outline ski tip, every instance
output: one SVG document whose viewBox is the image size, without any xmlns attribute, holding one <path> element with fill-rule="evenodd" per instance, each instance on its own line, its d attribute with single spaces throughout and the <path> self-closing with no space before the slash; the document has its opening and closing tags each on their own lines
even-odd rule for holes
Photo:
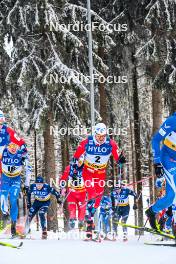
<svg viewBox="0 0 176 264">
<path fill-rule="evenodd" d="M 18 249 L 19 249 L 23 246 L 23 242 L 20 242 L 20 243 L 17 248 Z"/>
<path fill-rule="evenodd" d="M 176 244 L 170 243 L 154 243 L 146 242 L 143 244 L 153 246 L 165 246 L 172 247 L 176 247 Z"/>
</svg>

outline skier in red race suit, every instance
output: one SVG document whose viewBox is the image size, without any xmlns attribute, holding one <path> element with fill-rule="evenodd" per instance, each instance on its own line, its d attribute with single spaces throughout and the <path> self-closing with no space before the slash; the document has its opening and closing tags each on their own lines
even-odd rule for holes
<svg viewBox="0 0 176 264">
<path fill-rule="evenodd" d="M 83 179 L 82 174 L 84 163 L 84 155 L 81 155 L 81 156 L 77 162 L 77 164 L 76 169 L 70 169 L 70 166 L 67 166 L 63 174 L 60 178 L 59 180 L 59 184 L 62 188 L 67 183 L 68 188 L 67 189 L 67 198 L 69 214 L 69 225 L 70 229 L 71 229 L 75 228 L 76 214 L 76 209 L 78 209 L 78 227 L 81 231 L 82 227 L 83 229 L 86 210 L 86 190 L 85 188 Z"/>
<path fill-rule="evenodd" d="M 89 137 L 81 142 L 76 151 L 73 159 L 71 163 L 71 167 L 75 167 L 76 162 L 82 154 L 85 154 L 83 173 L 82 173 L 85 184 L 86 189 L 88 196 L 87 208 L 86 212 L 87 230 L 87 238 L 90 239 L 92 238 L 92 231 L 94 228 L 93 218 L 96 210 L 99 206 L 104 192 L 105 181 L 106 177 L 106 169 L 109 159 L 112 154 L 116 162 L 121 163 L 126 163 L 125 158 L 122 153 L 119 157 L 118 152 L 118 147 L 116 142 L 107 136 L 107 129 L 105 123 L 98 123 L 95 127 L 94 135 Z"/>
</svg>

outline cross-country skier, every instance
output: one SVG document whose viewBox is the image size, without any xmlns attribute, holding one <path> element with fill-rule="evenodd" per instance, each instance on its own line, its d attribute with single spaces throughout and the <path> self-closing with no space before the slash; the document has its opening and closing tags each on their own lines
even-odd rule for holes
<svg viewBox="0 0 176 264">
<path fill-rule="evenodd" d="M 161 126 L 157 133 L 153 136 L 152 141 L 152 145 L 154 160 L 154 165 L 156 177 L 162 177 L 163 175 L 166 179 L 166 191 L 164 196 L 146 210 L 146 214 L 149 220 L 150 224 L 152 228 L 157 230 L 160 228 L 156 218 L 156 214 L 166 208 L 172 205 L 174 200 L 176 196 L 176 112 L 172 116 L 168 117 L 164 123 Z M 161 142 L 163 143 L 161 148 Z"/>
<path fill-rule="evenodd" d="M 95 212 L 99 205 L 103 195 L 104 189 L 104 184 L 101 182 L 105 182 L 106 174 L 106 168 L 108 164 L 109 159 L 112 154 L 116 162 L 123 163 L 126 161 L 123 155 L 118 156 L 118 147 L 115 141 L 111 139 L 107 136 L 107 129 L 105 123 L 98 123 L 95 127 L 94 135 L 89 137 L 81 142 L 76 151 L 70 167 L 75 167 L 77 161 L 82 154 L 85 154 L 84 166 L 83 171 L 83 176 L 85 183 L 86 190 L 88 194 L 88 199 L 86 215 L 87 227 L 88 234 L 87 237 L 91 239 L 92 237 L 91 232 L 94 228 L 94 224 L 93 219 Z"/>
<path fill-rule="evenodd" d="M 29 210 L 25 226 L 25 235 L 29 232 L 30 228 L 30 224 L 33 218 L 36 214 L 37 213 L 39 213 L 39 216 L 42 229 L 42 239 L 46 239 L 47 237 L 47 220 L 46 216 L 50 202 L 51 194 L 55 196 L 57 200 L 58 203 L 61 204 L 60 195 L 60 193 L 58 192 L 48 184 L 44 182 L 44 178 L 42 176 L 38 176 L 36 179 L 35 183 L 31 184 L 28 192 L 27 193 L 27 207 Z M 35 195 L 34 196 L 34 201 L 32 205 L 31 203 L 31 194 Z"/>
<path fill-rule="evenodd" d="M 66 168 L 63 174 L 60 179 L 60 184 L 62 188 L 62 182 L 64 187 L 66 181 L 68 186 L 67 191 L 67 195 L 66 193 L 67 198 L 69 214 L 69 225 L 70 229 L 76 228 L 75 227 L 76 215 L 76 211 L 78 208 L 78 227 L 81 231 L 82 227 L 83 229 L 85 216 L 86 208 L 86 191 L 83 179 L 82 174 L 84 163 L 84 155 L 81 155 L 76 164 L 75 168 L 68 166 Z"/>
<path fill-rule="evenodd" d="M 118 234 L 118 229 L 117 231 L 118 226 L 118 222 L 119 222 L 121 218 L 122 223 L 126 223 L 128 219 L 130 210 L 129 200 L 129 196 L 132 195 L 134 198 L 134 202 L 133 209 L 136 210 L 137 208 L 136 200 L 137 198 L 137 194 L 133 191 L 125 186 L 122 182 L 115 187 L 111 194 L 112 203 L 113 207 L 113 230 L 116 237 Z M 123 227 L 123 240 L 126 241 L 127 241 L 127 228 L 125 227 Z"/>
<path fill-rule="evenodd" d="M 21 174 L 24 166 L 25 172 L 25 189 L 28 189 L 29 183 L 30 182 L 31 168 L 27 162 L 27 166 L 26 167 L 25 160 L 23 155 L 23 151 L 19 149 L 19 146 L 14 143 L 10 142 L 7 148 L 5 148 L 2 154 L 2 176 L 1 197 L 1 210 L 3 214 L 6 218 L 9 214 L 8 198 L 10 198 L 10 206 L 11 228 L 11 232 L 12 236 L 16 236 L 16 224 L 18 213 L 18 209 L 17 202 L 20 191 L 21 183 Z"/>
<path fill-rule="evenodd" d="M 100 208 L 98 222 L 98 230 L 100 234 L 102 230 L 103 232 L 105 236 L 104 239 L 107 240 L 111 240 L 109 236 L 108 236 L 111 230 L 111 222 L 113 210 L 112 209 L 112 204 L 111 197 L 106 195 L 104 196 L 103 196 L 100 204 Z"/>
<path fill-rule="evenodd" d="M 25 142 L 23 139 L 19 138 L 14 130 L 6 125 L 6 122 L 5 117 L 2 111 L 0 109 L 0 190 L 1 188 L 1 182 L 2 166 L 1 162 L 2 156 L 3 151 L 6 146 L 11 142 L 12 142 L 18 145 L 23 153 L 24 158 L 26 163 L 27 163 L 27 150 Z M 7 218 L 4 214 L 3 219 L 4 221 L 8 220 L 5 218 Z"/>
</svg>

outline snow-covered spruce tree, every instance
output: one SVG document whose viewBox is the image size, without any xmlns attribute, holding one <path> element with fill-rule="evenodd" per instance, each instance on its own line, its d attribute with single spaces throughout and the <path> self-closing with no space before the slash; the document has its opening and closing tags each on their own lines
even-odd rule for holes
<svg viewBox="0 0 176 264">
<path fill-rule="evenodd" d="M 6 95 L 7 97 L 7 93 L 5 79 L 7 72 L 9 62 L 9 58 L 4 48 L 5 48 L 5 42 L 6 44 L 8 39 L 7 32 L 6 24 L 5 22 L 8 10 L 9 5 L 8 1 L 3 1 L 1 2 L 0 3 L 0 91 L 1 103 L 3 103 L 3 102 L 2 98 Z"/>
<path fill-rule="evenodd" d="M 11 96 L 14 96 L 16 107 L 23 106 L 27 113 L 30 122 L 31 128 L 40 129 L 43 131 L 45 152 L 45 177 L 49 183 L 50 178 L 55 178 L 54 140 L 53 136 L 50 132 L 50 128 L 54 126 L 57 121 L 60 127 L 73 127 L 81 124 L 82 120 L 86 120 L 88 105 L 87 95 L 89 95 L 88 86 L 85 80 L 85 75 L 88 75 L 88 67 L 87 44 L 85 35 L 78 36 L 60 26 L 57 30 L 51 30 L 51 24 L 58 24 L 69 23 L 70 16 L 77 11 L 79 16 L 85 17 L 86 10 L 78 7 L 71 6 L 63 1 L 58 2 L 56 1 L 22 1 L 18 0 L 8 13 L 6 22 L 8 27 L 8 32 L 13 38 L 14 47 L 12 56 L 11 65 L 6 81 L 11 84 Z M 100 69 L 99 65 L 105 67 L 101 59 L 94 53 L 97 63 L 97 69 Z M 50 219 L 53 218 L 53 212 L 56 205 L 52 209 Z M 83 76 L 83 82 L 79 80 L 79 75 Z M 61 83 L 61 79 L 66 81 Z M 56 226 L 51 228 L 56 230 Z M 56 214 L 54 214 L 55 219 L 56 221 Z"/>
<path fill-rule="evenodd" d="M 109 99 L 108 90 L 114 101 L 114 98 L 111 92 L 112 85 L 110 85 L 106 82 L 102 82 L 105 78 L 111 75 L 111 71 L 112 63 L 110 62 L 114 59 L 110 56 L 112 48 L 118 49 L 118 43 L 113 42 L 114 34 L 113 28 L 107 35 L 107 33 L 101 34 L 96 30 L 93 31 L 93 37 L 94 43 L 93 47 L 103 62 L 108 65 L 100 71 L 103 76 L 100 81 L 96 86 L 96 104 L 98 107 L 99 112 L 103 122 L 104 122 L 110 127 L 117 127 L 117 125 L 111 117 L 114 116 L 114 112 L 111 106 Z M 111 21 L 113 16 L 111 6 L 113 1 L 108 1 L 91 1 L 91 7 L 93 11 L 92 14 L 92 22 L 96 21 L 95 20 L 95 13 L 101 18 L 96 26 L 101 26 L 102 20 L 107 21 L 105 25 L 109 26 L 109 21 Z M 107 179 L 113 179 L 116 174 L 117 178 L 117 167 L 114 163 L 112 158 L 111 160 L 107 175 Z M 86 0 L 82 0 L 78 2 L 81 3 L 82 7 L 86 7 Z M 71 3 L 75 5 L 76 1 L 70 0 Z M 108 187 L 106 192 L 109 192 Z M 116 102 L 113 103 L 116 104 Z M 95 57 L 94 60 L 95 62 Z"/>
<path fill-rule="evenodd" d="M 137 52 L 138 57 L 142 53 L 144 53 L 146 58 L 146 63 L 148 67 L 148 73 L 153 79 L 153 87 L 155 88 L 164 90 L 166 101 L 168 105 L 170 112 L 173 113 L 176 109 L 176 101 L 174 96 L 176 89 L 176 58 L 175 60 L 176 52 L 176 44 L 175 39 L 176 23 L 175 25 L 176 18 L 175 14 L 176 10 L 176 2 L 173 0 L 164 0 L 158 1 L 151 1 L 146 8 L 147 12 L 145 19 L 145 25 L 149 32 L 148 38 L 146 42 L 141 47 Z"/>
<path fill-rule="evenodd" d="M 146 162 L 147 158 L 142 147 L 147 145 L 149 150 L 149 143 L 151 132 L 150 118 L 148 118 L 151 114 L 150 108 L 144 108 L 148 110 L 144 113 L 143 104 L 144 93 L 150 90 L 150 86 L 145 75 L 144 55 L 136 59 L 135 55 L 142 42 L 146 40 L 147 34 L 144 25 L 144 19 L 147 12 L 145 9 L 149 1 L 118 1 L 112 2 L 111 23 L 127 24 L 127 31 L 121 32 L 115 32 L 113 39 L 117 46 L 111 50 L 109 63 L 111 66 L 112 75 L 116 75 L 127 76 L 128 83 L 116 84 L 109 86 L 109 90 L 107 89 L 109 96 L 110 104 L 109 109 L 113 109 L 113 119 L 115 123 L 119 123 L 122 130 L 128 128 L 126 136 L 121 137 L 121 144 L 127 151 L 127 155 L 129 162 L 127 167 L 130 174 L 126 176 L 133 181 L 141 180 L 143 176 L 150 175 L 150 172 L 143 169 L 142 165 Z M 143 225 L 143 204 L 141 192 L 142 192 L 142 184 L 137 184 L 137 192 L 140 197 L 138 204 L 138 224 Z M 146 121 L 148 129 L 145 129 L 145 137 L 143 134 L 143 129 L 146 125 Z M 151 99 L 147 102 L 146 100 L 145 106 L 149 106 Z M 114 98 L 119 98 L 115 100 Z"/>
<path fill-rule="evenodd" d="M 141 43 L 140 46 L 136 52 L 136 58 L 144 57 L 144 64 L 146 68 L 144 73 L 150 83 L 152 90 L 152 102 L 159 102 L 157 110 L 153 103 L 152 115 L 153 121 L 153 133 L 160 126 L 162 119 L 162 114 L 161 110 L 162 104 L 162 96 L 160 91 L 155 91 L 155 89 L 159 89 L 164 91 L 164 95 L 166 99 L 167 105 L 171 113 L 176 109 L 175 99 L 174 95 L 175 91 L 175 68 L 176 64 L 175 59 L 175 15 L 176 5 L 175 1 L 149 1 L 149 2 L 145 9 L 147 13 L 145 11 L 144 31 L 148 32 L 145 39 L 141 39 Z M 150 193 L 151 203 L 155 199 L 154 190 L 154 180 L 150 179 Z M 153 171 L 152 166 L 150 166 L 151 176 Z M 145 131 L 146 124 L 143 130 Z M 149 155 L 150 159 L 151 160 L 151 155 Z"/>
</svg>

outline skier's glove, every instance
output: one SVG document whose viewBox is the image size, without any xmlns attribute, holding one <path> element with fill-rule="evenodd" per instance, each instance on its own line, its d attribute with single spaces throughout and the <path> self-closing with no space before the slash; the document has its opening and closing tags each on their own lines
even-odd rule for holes
<svg viewBox="0 0 176 264">
<path fill-rule="evenodd" d="M 157 178 L 161 178 L 164 174 L 164 170 L 162 164 L 160 163 L 156 163 L 158 164 L 154 164 L 155 174 Z"/>
<path fill-rule="evenodd" d="M 159 189 L 160 189 L 164 186 L 165 180 L 165 178 L 163 177 L 159 177 L 161 178 L 157 178 L 155 182 L 155 187 Z"/>
<path fill-rule="evenodd" d="M 59 197 L 57 198 L 57 202 L 60 206 L 63 202 L 63 201 L 61 197 Z"/>
<path fill-rule="evenodd" d="M 137 205 L 138 204 L 134 203 L 133 208 L 133 210 L 137 210 Z"/>
<path fill-rule="evenodd" d="M 25 165 L 26 157 L 22 157 L 22 164 Z"/>
<path fill-rule="evenodd" d="M 123 152 L 121 152 L 121 153 L 118 160 L 118 164 L 122 164 L 126 163 L 126 159 L 124 155 L 123 156 Z"/>
<path fill-rule="evenodd" d="M 27 186 L 23 186 L 22 189 L 23 194 L 26 195 L 27 195 L 28 191 L 29 191 L 29 187 Z"/>
</svg>

